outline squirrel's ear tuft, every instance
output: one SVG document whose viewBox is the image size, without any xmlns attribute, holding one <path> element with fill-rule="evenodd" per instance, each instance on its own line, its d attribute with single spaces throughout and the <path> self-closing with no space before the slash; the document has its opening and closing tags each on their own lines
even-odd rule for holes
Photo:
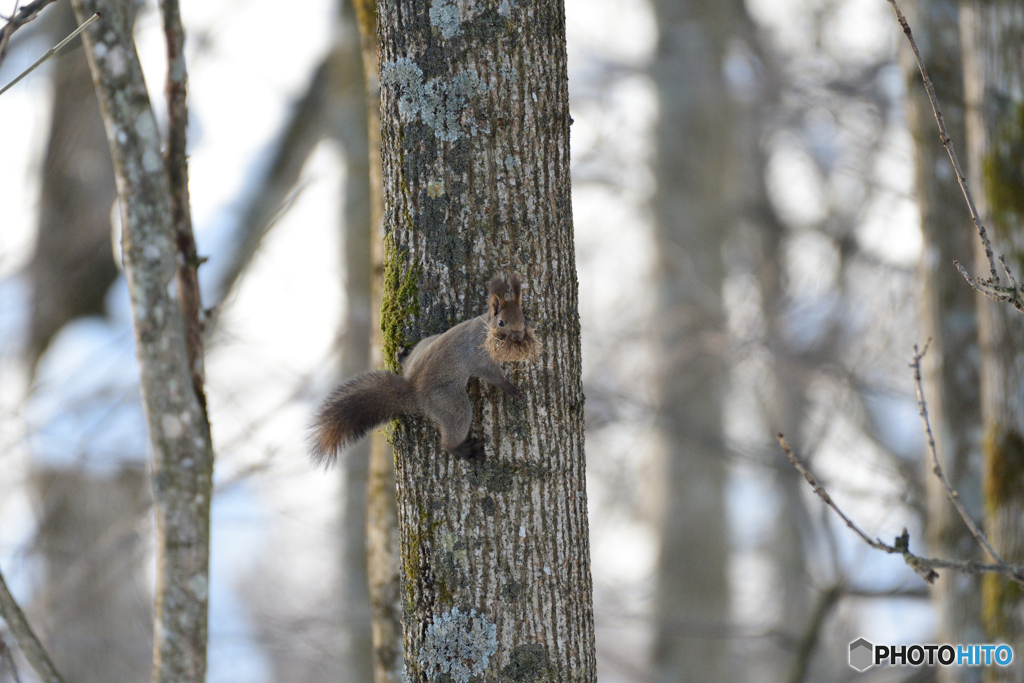
<svg viewBox="0 0 1024 683">
<path fill-rule="evenodd" d="M 517 274 L 513 274 L 509 280 L 510 286 L 514 300 L 517 305 L 521 306 L 521 280 Z"/>
<path fill-rule="evenodd" d="M 504 305 L 505 299 L 505 283 L 501 276 L 496 276 L 490 281 L 489 288 L 489 305 L 491 317 L 497 315 L 501 310 Z"/>
</svg>

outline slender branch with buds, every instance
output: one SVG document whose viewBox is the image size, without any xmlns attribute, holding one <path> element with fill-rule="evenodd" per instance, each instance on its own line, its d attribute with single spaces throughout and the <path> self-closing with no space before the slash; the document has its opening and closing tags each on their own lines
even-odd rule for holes
<svg viewBox="0 0 1024 683">
<path fill-rule="evenodd" d="M 817 495 L 842 518 L 845 523 L 871 547 L 892 554 L 900 554 L 911 568 L 928 583 L 933 583 L 938 576 L 937 569 L 948 569 L 970 575 L 992 573 L 1003 575 L 1024 586 L 1024 566 L 1002 562 L 989 563 L 921 557 L 909 551 L 909 532 L 904 528 L 901 535 L 895 538 L 893 544 L 888 544 L 878 538 L 873 539 L 856 525 L 835 503 L 831 497 L 794 453 L 782 433 L 778 433 L 777 438 L 790 463 L 803 475 Z"/>
<path fill-rule="evenodd" d="M 998 260 L 1010 282 L 1009 286 L 1001 285 L 996 266 L 996 258 L 986 229 L 977 209 L 944 121 L 932 81 L 928 73 L 909 25 L 895 0 L 887 0 L 895 12 L 898 21 L 909 42 L 920 70 L 925 88 L 937 122 L 941 141 L 948 154 L 954 169 L 958 182 L 967 203 L 971 216 L 983 245 L 990 269 L 990 277 L 986 279 L 972 277 L 969 273 L 958 261 L 954 260 L 955 266 L 973 289 L 994 300 L 1011 304 L 1017 310 L 1024 313 L 1024 289 L 1017 282 L 1009 270 L 1003 257 L 999 256 Z"/>
</svg>

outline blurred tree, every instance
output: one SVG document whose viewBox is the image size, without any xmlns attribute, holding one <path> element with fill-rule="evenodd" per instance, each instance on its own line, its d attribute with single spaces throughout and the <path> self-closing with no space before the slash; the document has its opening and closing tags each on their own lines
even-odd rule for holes
<svg viewBox="0 0 1024 683">
<path fill-rule="evenodd" d="M 372 623 L 374 674 L 376 683 L 401 683 L 404 666 L 402 648 L 400 559 L 394 453 L 383 432 L 378 430 L 371 436 L 367 488 L 367 557 Z M 378 48 L 377 11 L 375 0 L 353 0 L 358 27 L 365 80 L 366 111 L 371 208 L 371 250 L 372 270 L 371 295 L 372 367 L 384 366 L 382 347 L 381 306 L 383 287 L 383 202 Z"/>
<path fill-rule="evenodd" d="M 77 42 L 53 61 L 53 91 L 49 138 L 42 171 L 43 177 L 36 245 L 29 271 L 32 288 L 30 332 L 27 350 L 29 366 L 33 369 L 52 338 L 65 323 L 81 315 L 103 315 L 105 294 L 117 275 L 111 243 L 111 212 L 116 193 L 113 172 L 99 109 L 89 76 L 84 53 Z M 59 2 L 47 16 L 54 43 L 68 35 L 76 26 L 70 6 Z"/>
<path fill-rule="evenodd" d="M 371 352 L 379 356 L 379 313 L 382 248 L 380 237 L 381 209 L 379 126 L 376 51 L 375 7 L 364 2 L 339 1 L 339 17 L 332 49 L 319 64 L 303 96 L 295 104 L 274 151 L 270 165 L 243 210 L 238 245 L 215 287 L 217 299 L 223 301 L 257 252 L 265 236 L 298 195 L 301 170 L 318 143 L 326 137 L 334 138 L 344 150 L 346 166 L 341 233 L 346 277 L 344 286 L 347 305 L 340 341 L 341 377 L 348 377 L 382 361 L 378 356 L 371 364 Z M 340 660 L 329 666 L 349 673 L 354 680 L 368 680 L 371 662 L 378 681 L 398 681 L 402 667 L 394 476 L 390 446 L 376 434 L 370 440 L 350 447 L 341 461 L 344 486 L 341 538 L 343 565 L 339 576 L 342 650 Z M 272 647 L 278 674 L 295 681 L 297 676 L 314 676 L 325 664 L 292 647 Z M 334 652 L 335 648 L 324 643 L 315 647 Z"/>
<path fill-rule="evenodd" d="M 342 237 L 345 278 L 344 288 L 347 304 L 341 339 L 340 377 L 347 378 L 369 369 L 371 362 L 371 311 L 373 276 L 371 249 L 372 218 L 366 92 L 360 37 L 351 1 L 345 0 L 339 4 L 336 45 L 330 58 L 332 78 L 329 125 L 328 131 L 343 147 L 346 163 L 345 186 L 342 190 L 344 211 Z M 375 677 L 367 562 L 367 500 L 370 440 L 363 440 L 343 453 L 344 498 L 341 529 L 342 563 L 341 582 L 344 680 L 369 682 Z"/>
<path fill-rule="evenodd" d="M 72 0 L 79 23 L 97 12 L 103 16 L 82 34 L 104 122 L 117 182 L 122 229 L 122 253 L 131 306 L 142 395 L 152 453 L 152 484 L 157 530 L 157 561 L 154 629 L 153 681 L 201 680 L 205 677 L 208 626 L 210 505 L 212 496 L 213 452 L 203 384 L 203 351 L 196 271 L 198 265 L 189 211 L 186 145 L 187 111 L 185 104 L 187 72 L 182 52 L 184 37 L 176 1 L 163 0 L 161 8 L 167 45 L 168 134 L 165 157 L 134 41 L 129 5 L 107 0 Z"/>
<path fill-rule="evenodd" d="M 148 484 L 142 470 L 127 465 L 114 472 L 34 464 L 31 480 L 39 501 L 40 516 L 35 547 L 45 562 L 41 591 L 31 607 L 41 616 L 56 665 L 68 680 L 102 683 L 115 680 L 143 680 L 152 669 L 151 598 L 143 574 L 145 544 L 139 533 L 140 512 L 148 508 Z M 32 291 L 27 362 L 33 370 L 55 334 L 68 322 L 82 315 L 102 315 L 107 291 L 117 275 L 111 240 L 111 213 L 116 191 L 109 149 L 84 50 L 77 41 L 53 61 L 53 90 L 49 137 L 44 164 L 36 247 L 29 269 Z M 77 26 L 70 5 L 58 3 L 44 16 L 54 43 L 70 33 Z"/>
<path fill-rule="evenodd" d="M 523 305 L 545 347 L 539 361 L 509 370 L 527 396 L 517 402 L 473 380 L 469 385 L 474 408 L 472 436 L 487 434 L 487 460 L 471 465 L 439 449 L 437 429 L 421 417 L 397 421 L 394 436 L 402 556 L 405 660 L 409 681 L 426 682 L 443 673 L 460 682 L 481 674 L 519 680 L 593 681 L 596 677 L 583 444 L 583 402 L 568 153 L 569 125 L 564 14 L 561 2 L 530 4 L 492 1 L 469 6 L 443 0 L 379 3 L 385 248 L 384 337 L 386 362 L 393 366 L 395 350 L 483 312 L 487 280 L 493 275 L 518 271 L 528 284 Z"/>
<path fill-rule="evenodd" d="M 736 28 L 741 13 L 738 3 L 708 3 L 672 0 L 653 2 L 659 35 L 651 71 L 659 96 L 659 121 L 655 130 L 657 190 L 653 200 L 657 254 L 656 328 L 660 341 L 658 426 L 664 454 L 660 555 L 657 570 L 655 633 L 653 657 L 654 681 L 665 682 L 734 680 L 728 665 L 730 614 L 727 529 L 724 500 L 727 459 L 722 420 L 728 373 L 725 357 L 725 319 L 722 300 L 722 246 L 735 220 L 730 203 L 730 161 L 734 159 L 734 112 L 723 78 L 723 64 L 729 37 Z"/>
<path fill-rule="evenodd" d="M 1024 6 L 1018 3 L 969 1 L 961 6 L 965 94 L 967 106 L 968 164 L 973 187 L 979 190 L 976 199 L 990 233 L 994 253 L 1004 255 L 1012 271 L 1019 276 L 1024 265 L 1024 93 L 1019 86 L 1024 80 L 1024 52 L 1020 49 L 1024 33 Z M 1024 358 L 1024 317 L 1010 306 L 985 299 L 979 304 L 981 360 L 981 408 L 984 427 L 984 492 L 987 536 L 1006 562 L 1024 562 Z M 1024 641 L 1024 601 L 1021 586 L 992 574 L 983 581 L 982 615 L 991 641 L 1018 644 Z M 986 680 L 1017 681 L 1024 675 L 1024 658 L 1016 658 L 1010 667 L 992 667 Z M 989 271 L 989 262 L 980 251 L 975 266 L 982 273 Z"/>
<path fill-rule="evenodd" d="M 903 41 L 902 60 L 907 83 L 908 122 L 915 141 L 916 186 L 924 241 L 919 271 L 922 282 L 923 331 L 932 341 L 924 361 L 928 406 L 940 462 L 965 506 L 979 522 L 982 518 L 980 442 L 981 431 L 978 329 L 975 294 L 952 265 L 954 258 L 967 262 L 977 238 L 971 227 L 971 218 L 952 167 L 939 138 L 934 114 L 921 80 L 920 70 L 907 41 Z M 957 0 L 913 1 L 904 7 L 937 95 L 950 137 L 960 145 L 966 138 L 963 100 L 963 70 Z M 932 591 L 939 622 L 938 642 L 963 643 L 976 642 L 981 634 L 981 578 L 942 572 Z M 927 535 L 931 556 L 984 560 L 983 553 L 950 501 L 938 477 L 928 477 Z M 938 671 L 939 680 L 961 683 L 981 681 L 982 669 L 969 667 L 941 667 Z M 926 453 L 925 471 L 933 469 Z"/>
</svg>

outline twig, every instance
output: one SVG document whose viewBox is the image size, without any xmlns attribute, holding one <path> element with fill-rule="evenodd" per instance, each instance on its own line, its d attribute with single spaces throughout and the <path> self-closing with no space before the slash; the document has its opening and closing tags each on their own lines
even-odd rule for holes
<svg viewBox="0 0 1024 683">
<path fill-rule="evenodd" d="M 954 261 L 955 266 L 975 290 L 994 300 L 1009 303 L 1020 312 L 1024 312 L 1024 294 L 1010 273 L 1003 258 L 999 258 L 1004 271 L 1011 281 L 1011 287 L 1001 286 L 996 267 L 996 259 L 987 232 L 968 187 L 965 175 L 960 165 L 942 115 L 934 88 L 908 23 L 898 6 L 895 0 L 887 0 L 894 11 L 901 27 L 909 42 L 920 70 L 924 84 L 939 130 L 941 141 L 949 156 L 973 220 L 983 245 L 990 268 L 990 279 L 972 278 L 959 262 Z"/>
<path fill-rule="evenodd" d="M 21 683 L 21 681 L 17 666 L 10 649 L 5 641 L 0 637 L 0 660 L 2 660 L 16 683 Z"/>
<path fill-rule="evenodd" d="M 179 302 L 185 327 L 187 353 L 193 388 L 201 405 L 206 408 L 204 355 L 203 342 L 204 312 L 198 280 L 198 268 L 203 260 L 199 257 L 192 225 L 188 184 L 187 128 L 188 123 L 187 94 L 187 72 L 184 51 L 185 36 L 177 0 L 161 0 L 160 4 L 167 51 L 166 97 L 168 109 L 168 133 L 164 159 L 170 185 L 170 200 L 178 253 L 176 276 Z"/>
<path fill-rule="evenodd" d="M 45 683 L 63 683 L 63 679 L 57 671 L 43 646 L 33 631 L 20 607 L 9 590 L 1 572 L 0 575 L 0 614 L 9 627 L 25 657 Z"/>
<path fill-rule="evenodd" d="M 940 464 L 927 410 L 927 406 L 923 391 L 920 362 L 926 353 L 931 340 L 929 339 L 922 351 L 918 352 L 918 346 L 914 344 L 914 353 L 912 362 L 910 366 L 914 372 L 914 379 L 919 409 L 924 425 L 928 448 L 933 464 L 933 473 L 938 477 L 946 491 L 948 497 L 977 541 L 986 551 L 994 562 L 1001 563 L 1005 562 L 991 545 L 983 531 L 976 524 L 962 503 L 959 494 L 951 485 Z"/>
<path fill-rule="evenodd" d="M 13 17 L 18 16 L 18 1 L 16 0 L 12 13 L 12 17 L 0 32 L 0 64 L 5 55 L 9 44 L 10 37 L 15 29 L 12 26 Z"/>
<path fill-rule="evenodd" d="M 68 36 L 55 46 L 49 49 L 45 54 L 29 67 L 23 71 L 13 80 L 0 90 L 0 96 L 12 87 L 43 63 L 53 56 L 62 48 L 100 17 L 100 13 L 96 12 L 87 19 Z"/>
<path fill-rule="evenodd" d="M 10 38 L 17 29 L 36 18 L 39 12 L 47 5 L 55 1 L 53 0 L 36 0 L 25 5 L 19 10 L 17 2 L 11 16 L 5 25 L 0 31 L 0 64 L 6 55 L 6 51 L 8 47 Z"/>
<path fill-rule="evenodd" d="M 789 677 L 789 683 L 803 683 L 810 665 L 811 660 L 821 635 L 823 624 L 845 593 L 845 587 L 841 581 L 822 593 L 800 640 Z"/>
<path fill-rule="evenodd" d="M 778 433 L 777 437 L 781 447 L 792 465 L 800 472 L 812 487 L 815 493 L 841 517 L 847 525 L 853 530 L 871 547 L 892 554 L 900 554 L 911 568 L 928 583 L 932 583 L 938 576 L 937 569 L 948 569 L 969 575 L 988 573 L 999 574 L 1024 585 L 1024 566 L 1002 562 L 994 563 L 982 563 L 973 561 L 949 560 L 921 557 L 909 551 L 909 533 L 905 528 L 891 545 L 880 540 L 871 538 L 840 510 L 825 490 L 795 455 L 782 434 Z"/>
</svg>

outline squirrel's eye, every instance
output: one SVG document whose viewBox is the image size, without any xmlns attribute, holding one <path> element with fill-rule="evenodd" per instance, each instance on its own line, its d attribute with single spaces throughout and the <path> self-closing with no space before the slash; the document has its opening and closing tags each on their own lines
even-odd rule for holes
<svg viewBox="0 0 1024 683">
<path fill-rule="evenodd" d="M 500 327 L 504 327 L 505 325 L 505 324 L 504 320 L 499 320 L 498 322 L 498 326 Z"/>
</svg>

